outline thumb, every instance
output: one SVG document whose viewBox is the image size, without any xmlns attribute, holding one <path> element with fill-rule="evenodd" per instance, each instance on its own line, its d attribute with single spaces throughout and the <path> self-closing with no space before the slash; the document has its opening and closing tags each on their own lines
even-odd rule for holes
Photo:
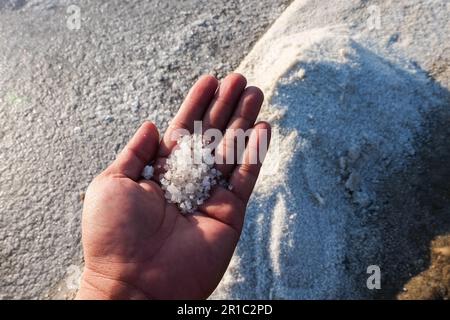
<svg viewBox="0 0 450 320">
<path fill-rule="evenodd" d="M 156 156 L 159 145 L 159 134 L 155 125 L 151 121 L 146 121 L 141 126 L 125 147 L 117 157 L 117 158 L 110 166 L 107 170 L 111 173 L 117 173 L 122 174 L 134 180 L 138 180 L 139 179 L 144 168 Z"/>
</svg>

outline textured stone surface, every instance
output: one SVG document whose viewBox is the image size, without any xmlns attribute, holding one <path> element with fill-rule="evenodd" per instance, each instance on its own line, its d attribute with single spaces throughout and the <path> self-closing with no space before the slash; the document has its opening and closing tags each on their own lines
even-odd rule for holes
<svg viewBox="0 0 450 320">
<path fill-rule="evenodd" d="M 160 128 L 164 127 L 193 81 L 202 73 L 212 73 L 221 77 L 236 67 L 258 38 L 287 5 L 289 1 L 225 1 L 121 1 L 50 1 L 0 0 L 0 253 L 0 298 L 28 298 L 65 297 L 54 289 L 62 279 L 67 278 L 72 287 L 76 286 L 77 266 L 81 264 L 80 235 L 80 221 L 83 193 L 91 179 L 110 162 L 144 119 L 154 119 Z M 73 4 L 79 6 L 81 17 L 80 30 L 70 30 L 67 25 L 67 7 Z"/>
</svg>

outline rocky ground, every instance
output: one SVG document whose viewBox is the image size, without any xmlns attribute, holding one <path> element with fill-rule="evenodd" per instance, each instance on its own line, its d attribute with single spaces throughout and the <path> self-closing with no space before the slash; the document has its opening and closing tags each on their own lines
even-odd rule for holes
<svg viewBox="0 0 450 320">
<path fill-rule="evenodd" d="M 290 1 L 253 0 L 125 1 L 120 0 L 102 1 L 0 0 L 0 211 L 0 298 L 30 298 L 65 297 L 66 287 L 75 288 L 81 262 L 80 245 L 80 218 L 83 193 L 91 179 L 110 162 L 142 121 L 147 118 L 154 119 L 162 130 L 177 108 L 182 98 L 197 77 L 204 73 L 212 73 L 220 77 L 235 69 L 255 42 L 286 7 Z M 78 6 L 81 19 L 79 29 L 72 19 L 74 13 L 72 5 Z"/>
</svg>

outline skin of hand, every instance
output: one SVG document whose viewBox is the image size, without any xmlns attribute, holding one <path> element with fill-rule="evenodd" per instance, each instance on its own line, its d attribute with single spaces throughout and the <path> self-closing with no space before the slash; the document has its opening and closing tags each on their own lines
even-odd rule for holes
<svg viewBox="0 0 450 320">
<path fill-rule="evenodd" d="M 240 74 L 234 73 L 227 76 L 220 85 L 215 77 L 207 75 L 200 78 L 192 88 L 161 141 L 155 125 L 150 122 L 145 122 L 110 166 L 92 181 L 86 193 L 82 221 L 82 237 L 85 265 L 76 299 L 206 299 L 215 289 L 227 268 L 240 236 L 243 224 L 247 203 L 257 179 L 262 159 L 252 165 L 245 156 L 241 165 L 221 165 L 217 167 L 229 180 L 233 190 L 217 186 L 212 190 L 210 198 L 193 214 L 182 215 L 176 206 L 165 201 L 164 193 L 156 181 L 142 180 L 140 176 L 144 166 L 151 162 L 163 163 L 176 143 L 170 138 L 174 130 L 182 128 L 192 131 L 196 120 L 201 120 L 204 128 L 216 128 L 224 132 L 228 128 L 254 129 L 247 143 L 246 151 L 257 148 L 264 130 L 270 134 L 270 125 L 264 122 L 254 125 L 263 100 L 263 93 L 257 87 L 247 87 L 246 79 Z M 228 138 L 225 132 L 224 142 Z"/>
</svg>

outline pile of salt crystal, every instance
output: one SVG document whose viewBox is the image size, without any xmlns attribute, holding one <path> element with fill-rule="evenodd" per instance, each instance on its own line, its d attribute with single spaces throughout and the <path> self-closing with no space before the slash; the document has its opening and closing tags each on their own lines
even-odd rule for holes
<svg viewBox="0 0 450 320">
<path fill-rule="evenodd" d="M 165 173 L 160 176 L 161 187 L 165 192 L 165 197 L 168 202 L 176 204 L 182 213 L 192 213 L 209 198 L 212 187 L 218 184 L 222 185 L 226 187 L 227 183 L 221 176 L 220 172 L 214 168 L 214 157 L 211 152 L 202 136 L 197 134 L 182 136 L 177 142 L 177 146 L 168 158 L 164 167 Z M 146 178 L 153 175 L 153 168 L 147 165 L 142 175 Z"/>
</svg>

